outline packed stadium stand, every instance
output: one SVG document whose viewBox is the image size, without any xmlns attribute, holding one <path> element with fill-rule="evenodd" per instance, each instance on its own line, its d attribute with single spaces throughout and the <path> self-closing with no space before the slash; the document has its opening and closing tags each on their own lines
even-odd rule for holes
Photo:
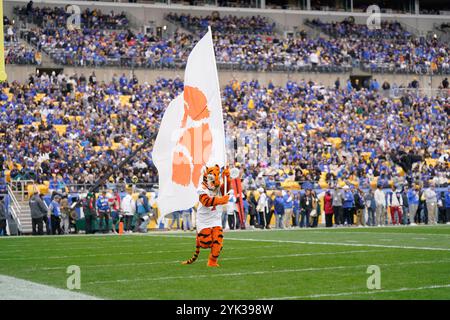
<svg viewBox="0 0 450 320">
<path fill-rule="evenodd" d="M 37 188 L 44 194 L 58 193 L 76 195 L 84 192 L 104 174 L 123 160 L 158 127 L 166 107 L 183 89 L 182 73 L 189 53 L 208 27 L 212 28 L 220 81 L 226 133 L 231 146 L 239 137 L 239 132 L 262 129 L 280 134 L 280 164 L 274 165 L 261 161 L 235 162 L 241 171 L 244 190 L 325 189 L 346 185 L 366 190 L 378 186 L 385 188 L 416 184 L 447 189 L 450 182 L 449 90 L 450 56 L 447 37 L 449 16 L 444 13 L 420 17 L 407 13 L 387 13 L 378 30 L 370 30 L 365 23 L 367 16 L 360 12 L 348 12 L 275 10 L 276 3 L 266 2 L 266 9 L 255 8 L 254 2 L 217 2 L 224 8 L 182 5 L 174 0 L 172 5 L 161 4 L 100 2 L 86 5 L 82 1 L 30 2 L 17 0 L 4 2 L 5 61 L 9 80 L 0 84 L 0 192 L 18 197 L 15 212 L 22 220 L 22 233 L 30 232 L 26 202 Z M 128 184 L 147 191 L 157 191 L 158 175 L 151 158 L 151 143 L 128 165 L 114 173 L 104 188 L 124 190 Z M 79 28 L 67 28 L 67 20 L 72 14 L 68 4 L 81 6 Z M 324 9 L 308 0 L 310 9 Z M 412 162 L 408 157 L 421 159 Z"/>
</svg>

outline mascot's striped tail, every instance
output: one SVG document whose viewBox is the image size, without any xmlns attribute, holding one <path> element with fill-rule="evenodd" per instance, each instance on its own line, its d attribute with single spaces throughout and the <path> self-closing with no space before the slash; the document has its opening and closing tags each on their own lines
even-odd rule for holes
<svg viewBox="0 0 450 320">
<path fill-rule="evenodd" d="M 187 260 L 182 262 L 182 264 L 187 265 L 185 264 L 190 264 L 194 263 L 197 259 L 199 255 L 200 251 L 200 247 L 199 244 L 197 244 L 196 249 L 194 254 L 191 258 Z"/>
</svg>

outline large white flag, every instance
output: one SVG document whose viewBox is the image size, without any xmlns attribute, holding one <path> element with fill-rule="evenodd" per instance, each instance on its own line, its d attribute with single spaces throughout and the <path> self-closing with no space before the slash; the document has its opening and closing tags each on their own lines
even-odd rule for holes
<svg viewBox="0 0 450 320">
<path fill-rule="evenodd" d="M 213 46 L 211 29 L 196 45 L 188 58 L 184 79 L 184 91 L 170 103 L 163 116 L 152 154 L 153 161 L 158 170 L 159 176 L 159 185 L 158 206 L 163 216 L 175 211 L 192 208 L 198 200 L 197 188 L 201 177 L 201 171 L 204 164 L 209 166 L 217 164 L 223 167 L 226 163 L 225 137 L 219 83 Z"/>
</svg>

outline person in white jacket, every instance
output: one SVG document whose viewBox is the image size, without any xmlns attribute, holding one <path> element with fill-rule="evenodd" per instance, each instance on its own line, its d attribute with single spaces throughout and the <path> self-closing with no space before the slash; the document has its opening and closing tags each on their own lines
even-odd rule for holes
<svg viewBox="0 0 450 320">
<path fill-rule="evenodd" d="M 391 219 L 393 225 L 397 224 L 401 224 L 402 220 L 403 196 L 402 198 L 402 196 L 401 189 L 400 191 L 396 185 L 392 186 L 392 190 L 387 194 L 387 207 L 388 207 L 390 211 Z"/>
<path fill-rule="evenodd" d="M 260 226 L 263 228 L 268 228 L 270 221 L 266 221 L 269 213 L 268 199 L 264 189 L 259 187 L 258 191 L 260 194 L 260 196 L 258 200 L 257 209 L 258 212 L 260 217 Z"/>
<path fill-rule="evenodd" d="M 121 209 L 124 215 L 125 222 L 124 231 L 130 233 L 132 232 L 131 229 L 132 220 L 135 213 L 135 211 L 136 207 L 135 202 L 132 197 L 132 191 L 131 189 L 127 189 L 126 193 L 127 193 L 125 197 L 122 200 L 121 205 Z"/>
<path fill-rule="evenodd" d="M 437 218 L 436 220 L 437 212 L 437 195 L 433 185 L 429 185 L 431 186 L 427 189 L 426 189 L 423 196 L 425 198 L 428 215 L 428 224 L 436 224 Z"/>
<path fill-rule="evenodd" d="M 386 217 L 386 197 L 381 185 L 378 185 L 376 190 L 374 194 L 376 206 L 376 222 L 378 226 L 380 226 L 385 225 Z"/>
</svg>

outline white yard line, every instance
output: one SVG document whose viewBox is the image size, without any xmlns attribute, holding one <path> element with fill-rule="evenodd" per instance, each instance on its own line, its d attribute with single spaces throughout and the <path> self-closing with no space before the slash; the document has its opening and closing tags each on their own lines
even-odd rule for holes
<svg viewBox="0 0 450 320">
<path fill-rule="evenodd" d="M 450 251 L 450 248 L 428 247 L 407 246 L 395 245 L 368 244 L 358 243 L 348 243 L 324 242 L 308 241 L 286 240 L 274 240 L 264 239 L 242 238 L 229 238 L 229 237 L 225 239 L 228 241 L 250 241 L 263 242 L 286 243 L 308 244 L 315 245 L 342 246 L 370 247 L 385 248 L 406 249 L 415 250 Z"/>
<path fill-rule="evenodd" d="M 291 257 L 315 256 L 326 255 L 352 254 L 356 253 L 385 252 L 380 250 L 357 250 L 353 251 L 327 252 L 303 253 L 280 255 L 258 256 L 258 259 L 271 259 Z M 176 260 L 174 261 L 156 261 L 152 262 L 132 263 L 101 264 L 87 265 L 80 265 L 80 269 L 89 268 L 119 267 L 130 266 L 156 265 L 159 264 L 179 264 L 184 260 Z M 25 271 L 48 270 L 57 270 L 66 269 L 66 267 L 37 267 L 24 270 Z M 220 261 L 237 260 L 243 260 L 248 259 L 248 256 L 241 257 L 220 258 Z M 208 251 L 204 254 L 207 255 Z"/>
<path fill-rule="evenodd" d="M 29 281 L 8 276 L 0 275 L 0 301 L 3 300 L 98 300 L 99 298 L 74 291 L 66 290 L 45 285 L 36 283 Z"/>
<path fill-rule="evenodd" d="M 343 296 L 364 295 L 370 295 L 382 293 L 389 293 L 411 291 L 415 291 L 436 289 L 445 288 L 450 288 L 450 284 L 446 284 L 442 285 L 434 285 L 411 288 L 386 289 L 365 291 L 347 292 L 334 293 L 318 294 L 298 296 L 277 297 L 261 298 L 258 299 L 265 300 L 280 300 L 301 299 L 307 299 L 312 298 L 310 299 L 325 297 L 339 297 Z"/>
<path fill-rule="evenodd" d="M 428 247 L 409 246 L 393 245 L 372 244 L 356 243 L 331 242 L 304 241 L 296 240 L 286 240 L 266 239 L 244 238 L 235 238 L 225 237 L 223 241 L 240 241 L 263 242 L 283 243 L 302 244 L 320 245 L 339 246 L 346 246 L 367 247 L 390 248 L 400 249 L 421 250 L 444 251 L 450 251 L 450 248 Z M 185 237 L 183 236 L 165 235 L 165 237 Z"/>
<path fill-rule="evenodd" d="M 450 237 L 450 234 L 423 233 L 415 232 L 373 232 L 363 231 L 357 232 L 341 231 L 339 231 L 343 229 L 338 228 L 332 229 L 337 231 L 329 231 L 329 227 L 325 230 L 317 230 L 313 229 L 309 228 L 311 229 L 289 229 L 284 231 L 304 231 L 310 233 L 317 233 L 321 234 L 325 233 L 330 234 L 351 234 L 355 235 L 362 234 L 368 234 L 376 236 L 377 235 L 391 235 L 414 236 L 422 236 L 420 235 L 429 236 L 433 236 Z M 376 228 L 378 227 L 374 227 L 372 228 Z M 360 228 L 357 229 L 361 230 Z M 350 226 L 349 229 L 351 229 Z"/>
<path fill-rule="evenodd" d="M 244 276 L 249 275 L 249 276 L 266 274 L 285 273 L 299 272 L 318 271 L 330 270 L 363 268 L 366 269 L 368 265 L 367 264 L 363 265 L 341 266 L 335 266 L 316 268 L 289 269 L 275 270 L 267 270 L 248 272 L 222 273 L 205 274 L 174 276 L 161 277 L 145 278 L 125 279 L 121 279 L 100 281 L 84 282 L 83 285 L 94 285 L 108 283 L 118 283 L 152 281 L 162 281 L 180 279 L 193 279 L 204 278 L 223 277 Z M 409 265 L 420 264 L 427 264 L 450 263 L 450 259 L 448 260 L 420 261 L 414 261 L 398 263 L 388 264 L 378 264 L 378 266 L 389 266 Z M 187 268 L 190 266 L 186 266 Z"/>
<path fill-rule="evenodd" d="M 149 251 L 127 252 L 103 253 L 92 254 L 74 255 L 64 255 L 50 256 L 46 256 L 45 259 L 58 259 L 77 258 L 107 256 L 130 255 L 132 256 L 135 255 L 151 254 L 168 253 L 182 253 L 191 254 L 195 250 L 195 246 L 178 250 L 153 250 Z M 263 246 L 247 246 L 235 248 L 228 248 L 228 250 L 239 251 L 237 250 L 260 249 L 264 249 L 274 247 L 278 247 L 281 245 L 275 245 Z M 0 261 L 5 261 L 20 260 L 18 261 L 27 260 L 42 260 L 42 256 L 37 256 L 35 257 L 18 257 L 4 258 L 0 258 Z M 110 249 L 113 249 L 117 247 L 111 246 Z M 181 247 L 180 243 L 176 247 Z M 85 249 L 89 249 L 92 247 L 88 247 Z M 66 247 L 66 252 L 68 249 Z"/>
</svg>

